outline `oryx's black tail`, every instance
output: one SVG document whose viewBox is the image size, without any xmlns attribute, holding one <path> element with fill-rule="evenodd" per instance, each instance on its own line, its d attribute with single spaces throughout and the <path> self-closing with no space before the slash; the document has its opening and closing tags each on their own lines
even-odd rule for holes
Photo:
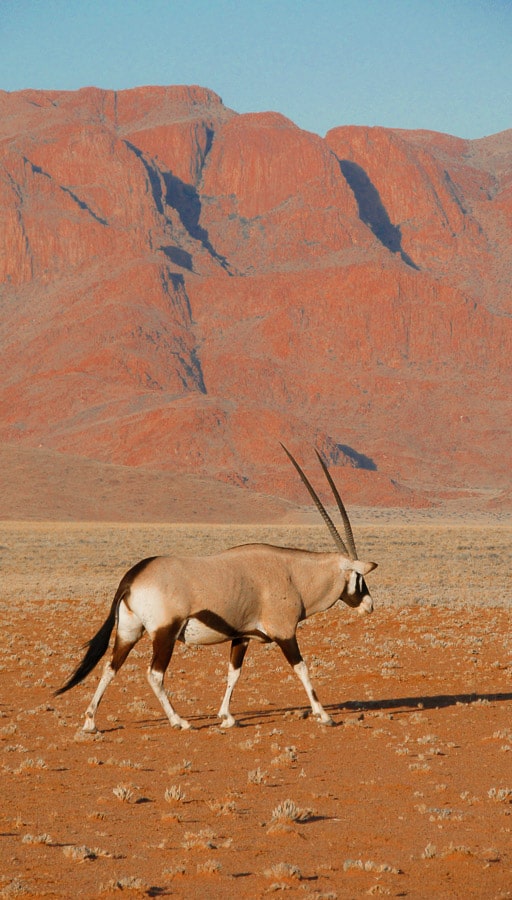
<svg viewBox="0 0 512 900">
<path fill-rule="evenodd" d="M 73 674 L 63 686 L 54 692 L 56 696 L 64 693 L 79 683 L 90 673 L 107 651 L 111 634 L 116 621 L 118 604 L 121 598 L 116 593 L 109 615 L 98 631 L 91 640 L 86 643 L 87 651 L 83 659 Z"/>
<path fill-rule="evenodd" d="M 108 617 L 94 636 L 83 646 L 87 648 L 85 656 L 75 671 L 64 685 L 53 693 L 59 696 L 78 684 L 90 673 L 107 651 L 110 639 L 117 617 L 119 604 L 129 593 L 136 575 L 155 557 L 151 557 L 138 563 L 127 572 L 121 581 L 114 597 Z"/>
</svg>

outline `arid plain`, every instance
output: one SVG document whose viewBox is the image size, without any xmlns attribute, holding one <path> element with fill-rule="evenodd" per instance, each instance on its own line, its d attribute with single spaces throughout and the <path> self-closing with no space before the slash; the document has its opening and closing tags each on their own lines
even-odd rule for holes
<svg viewBox="0 0 512 900">
<path fill-rule="evenodd" d="M 157 553 L 209 553 L 230 545 L 254 540 L 319 549 L 330 548 L 324 527 L 47 523 L 1 523 L 2 606 L 0 719 L 2 800 L 0 897 L 68 897 L 151 896 L 252 898 L 280 892 L 303 898 L 353 898 L 379 894 L 415 898 L 512 898 L 512 650 L 509 560 L 512 528 L 509 522 L 428 521 L 417 516 L 401 522 L 382 512 L 375 518 L 353 516 L 360 554 L 380 562 L 370 577 L 375 606 L 374 616 L 361 618 L 343 606 L 313 618 L 300 627 L 299 639 L 321 699 L 337 726 L 325 729 L 309 717 L 303 689 L 275 647 L 252 646 L 231 706 L 240 726 L 223 732 L 215 715 L 224 690 L 228 645 L 197 649 L 177 647 L 166 679 L 177 708 L 193 722 L 193 731 L 177 732 L 166 723 L 144 677 L 150 648 L 143 638 L 106 694 L 98 715 L 99 735 L 87 736 L 80 731 L 83 715 L 100 670 L 64 697 L 52 697 L 81 656 L 80 648 L 104 620 L 120 576 L 139 558 Z"/>
</svg>

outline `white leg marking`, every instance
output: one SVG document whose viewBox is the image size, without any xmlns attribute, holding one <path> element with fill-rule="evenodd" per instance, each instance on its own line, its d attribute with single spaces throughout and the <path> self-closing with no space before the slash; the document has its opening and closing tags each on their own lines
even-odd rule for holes
<svg viewBox="0 0 512 900">
<path fill-rule="evenodd" d="M 304 660 L 293 666 L 295 672 L 301 681 L 305 689 L 311 704 L 313 714 L 319 717 L 319 718 L 322 723 L 331 725 L 334 724 L 332 719 L 319 702 L 315 694 L 310 678 L 307 666 Z"/>
<path fill-rule="evenodd" d="M 177 728 L 186 729 L 190 728 L 190 723 L 186 720 L 180 717 L 173 708 L 163 687 L 163 674 L 150 668 L 147 675 L 149 683 L 161 705 L 172 726 Z"/>
<path fill-rule="evenodd" d="M 241 668 L 235 669 L 230 661 L 229 665 L 226 691 L 220 708 L 217 715 L 222 719 L 221 727 L 225 728 L 232 727 L 236 724 L 236 721 L 230 712 L 229 707 L 232 694 L 235 686 L 240 676 Z"/>
<path fill-rule="evenodd" d="M 125 644 L 135 644 L 141 638 L 143 631 L 142 623 L 139 617 L 127 607 L 125 601 L 121 601 L 118 611 L 117 634 L 118 640 Z"/>
<path fill-rule="evenodd" d="M 87 733 L 95 733 L 97 730 L 95 723 L 95 714 L 104 693 L 106 689 L 115 676 L 115 672 L 111 667 L 110 662 L 106 662 L 103 673 L 94 695 L 86 711 L 84 724 L 82 730 Z"/>
</svg>

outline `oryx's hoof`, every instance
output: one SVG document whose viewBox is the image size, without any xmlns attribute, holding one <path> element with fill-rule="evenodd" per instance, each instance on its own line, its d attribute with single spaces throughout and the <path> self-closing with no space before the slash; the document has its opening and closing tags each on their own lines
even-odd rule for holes
<svg viewBox="0 0 512 900">
<path fill-rule="evenodd" d="M 238 726 L 238 722 L 234 718 L 230 716 L 231 717 L 224 717 L 220 723 L 220 727 L 223 729 L 226 729 Z"/>
<path fill-rule="evenodd" d="M 334 720 L 330 717 L 324 719 L 323 718 L 319 720 L 322 725 L 330 727 L 334 727 L 336 724 Z"/>
<path fill-rule="evenodd" d="M 94 734 L 98 733 L 98 730 L 93 719 L 86 717 L 86 718 L 82 727 L 82 732 L 88 734 Z"/>
<path fill-rule="evenodd" d="M 171 722 L 172 727 L 176 729 L 185 730 L 191 729 L 191 724 L 186 720 L 178 717 Z"/>
</svg>

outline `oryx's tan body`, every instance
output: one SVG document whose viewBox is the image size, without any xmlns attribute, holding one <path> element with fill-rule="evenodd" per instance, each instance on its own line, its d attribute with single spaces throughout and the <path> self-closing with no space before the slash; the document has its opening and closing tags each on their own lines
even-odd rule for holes
<svg viewBox="0 0 512 900">
<path fill-rule="evenodd" d="M 150 636 L 170 622 L 180 620 L 185 630 L 177 635 L 188 643 L 217 643 L 237 637 L 248 636 L 265 640 L 288 639 L 294 635 L 298 622 L 333 605 L 341 596 L 349 579 L 353 564 L 336 553 L 320 553 L 261 544 L 251 544 L 231 548 L 216 555 L 201 557 L 158 557 L 151 560 L 134 581 L 125 605 L 138 617 Z M 206 627 L 204 639 L 193 640 L 192 629 L 187 633 L 187 624 L 193 619 Z"/>
<path fill-rule="evenodd" d="M 229 709 L 231 694 L 238 678 L 249 641 L 276 642 L 304 685 L 314 713 L 326 724 L 332 721 L 316 697 L 297 643 L 296 632 L 298 623 L 314 614 L 328 609 L 340 599 L 363 612 L 372 612 L 372 602 L 363 577 L 377 564 L 357 560 L 350 529 L 349 552 L 328 518 L 334 536 L 346 552 L 322 553 L 262 544 L 241 545 L 211 556 L 191 557 L 155 557 L 143 560 L 126 573 L 117 590 L 108 618 L 89 644 L 89 648 L 79 668 L 58 693 L 66 691 L 84 678 L 105 653 L 115 623 L 117 628 L 113 652 L 86 713 L 84 731 L 95 731 L 95 713 L 105 690 L 135 644 L 146 630 L 152 641 L 153 655 L 148 674 L 149 681 L 172 725 L 186 729 L 188 723 L 175 712 L 163 688 L 163 680 L 176 640 L 199 645 L 232 641 L 227 688 L 219 713 L 226 727 L 235 723 Z M 292 458 L 301 476 L 305 476 Z"/>
</svg>

